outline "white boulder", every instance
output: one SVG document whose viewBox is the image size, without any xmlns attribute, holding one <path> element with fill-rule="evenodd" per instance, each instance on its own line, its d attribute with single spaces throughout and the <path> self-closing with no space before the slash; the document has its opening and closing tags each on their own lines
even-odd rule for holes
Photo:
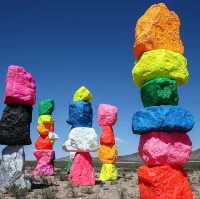
<svg viewBox="0 0 200 199">
<path fill-rule="evenodd" d="M 95 132 L 94 128 L 84 127 L 78 127 L 71 129 L 71 131 L 69 132 L 69 136 L 68 140 L 64 143 L 63 148 L 63 149 L 67 151 L 78 152 L 92 152 L 97 150 L 98 148 L 98 141 L 96 132 Z"/>
</svg>

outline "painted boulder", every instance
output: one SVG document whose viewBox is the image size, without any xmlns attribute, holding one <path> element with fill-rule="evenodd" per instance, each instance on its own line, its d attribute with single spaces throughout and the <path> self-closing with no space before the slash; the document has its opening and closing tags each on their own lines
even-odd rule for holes
<svg viewBox="0 0 200 199">
<path fill-rule="evenodd" d="M 137 134 L 148 133 L 146 132 L 157 131 L 164 131 L 173 133 L 174 132 L 187 132 L 191 130 L 193 128 L 194 124 L 194 119 L 191 113 L 188 111 L 178 106 L 164 105 L 160 106 L 155 106 L 144 108 L 138 111 L 133 115 L 132 122 L 132 129 L 133 133 Z"/>
<path fill-rule="evenodd" d="M 107 126 L 114 125 L 116 123 L 117 119 L 117 111 L 118 111 L 117 107 L 113 106 L 114 105 L 104 104 L 100 104 L 98 108 L 98 117 L 97 121 L 100 126 Z"/>
<path fill-rule="evenodd" d="M 190 185 L 188 181 L 186 172 L 180 167 L 176 166 L 170 166 L 164 165 L 166 166 L 157 166 L 153 167 L 143 166 L 139 167 L 138 172 L 139 187 L 140 195 L 140 199 L 193 199 L 193 196 L 192 191 Z"/>
<path fill-rule="evenodd" d="M 36 100 L 36 86 L 31 74 L 26 71 L 23 67 L 16 65 L 12 65 L 8 67 L 8 71 L 7 74 L 5 91 L 4 95 L 5 99 L 4 100 L 5 104 L 19 104 L 34 105 Z"/>
<path fill-rule="evenodd" d="M 69 133 L 69 137 L 67 141 L 64 143 L 63 148 L 63 149 L 67 151 L 82 152 L 89 152 L 96 151 L 98 148 L 97 135 L 94 129 L 93 128 L 83 127 L 76 127 L 78 128 L 73 128 Z"/>
<path fill-rule="evenodd" d="M 151 133 L 146 133 L 141 135 L 140 139 L 139 150 L 139 155 L 146 165 L 184 165 L 188 161 L 192 151 L 192 143 L 189 137 L 186 133 L 179 133 L 175 132 L 171 133 L 163 132 L 149 132 Z"/>
<path fill-rule="evenodd" d="M 95 176 L 95 172 L 93 167 L 92 158 L 89 153 L 90 152 L 77 152 L 73 160 L 73 162 L 70 169 L 69 180 L 74 186 L 86 186 L 95 185 L 95 180 L 96 182 Z"/>
</svg>

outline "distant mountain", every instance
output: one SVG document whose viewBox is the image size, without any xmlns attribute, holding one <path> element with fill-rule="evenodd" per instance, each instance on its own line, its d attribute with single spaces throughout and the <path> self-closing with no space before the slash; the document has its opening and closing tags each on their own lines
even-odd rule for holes
<svg viewBox="0 0 200 199">
<path fill-rule="evenodd" d="M 129 155 L 118 156 L 117 162 L 136 162 L 141 161 L 140 157 L 139 157 L 138 153 L 134 153 Z M 192 153 L 191 158 L 190 156 L 190 161 L 200 161 L 200 149 L 196 149 L 198 150 L 194 150 Z M 69 157 L 69 156 L 65 157 L 63 157 L 56 160 L 58 161 L 65 161 L 70 158 Z M 98 158 L 97 157 L 93 157 L 94 162 L 95 161 L 98 161 Z"/>
<path fill-rule="evenodd" d="M 200 149 L 195 150 L 193 151 L 191 156 L 190 159 L 191 160 L 196 161 L 200 161 Z"/>
</svg>

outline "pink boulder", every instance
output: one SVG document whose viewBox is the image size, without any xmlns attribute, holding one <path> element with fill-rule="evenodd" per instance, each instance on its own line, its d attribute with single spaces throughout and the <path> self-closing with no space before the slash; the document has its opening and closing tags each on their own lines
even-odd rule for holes
<svg viewBox="0 0 200 199">
<path fill-rule="evenodd" d="M 84 186 L 95 185 L 95 171 L 94 171 L 92 159 L 89 153 L 90 152 L 77 152 L 73 160 L 72 165 L 70 171 L 69 177 L 69 181 L 75 186 Z"/>
<path fill-rule="evenodd" d="M 24 104 L 31 105 L 35 104 L 36 98 L 36 86 L 31 74 L 26 71 L 23 67 L 15 65 L 12 65 L 8 67 L 8 70 L 6 80 L 6 84 L 4 96 L 5 98 L 4 100 L 5 104 Z"/>
<path fill-rule="evenodd" d="M 117 107 L 113 106 L 114 105 L 104 104 L 100 104 L 98 108 L 98 118 L 97 120 L 99 125 L 102 126 L 107 126 L 111 125 L 111 126 L 115 124 L 117 120 L 117 111 L 118 111 Z"/>
<path fill-rule="evenodd" d="M 192 143 L 189 137 L 186 133 L 170 132 L 171 133 L 163 132 L 149 132 L 151 133 L 146 133 L 141 135 L 139 146 L 139 154 L 142 159 L 146 165 L 183 165 L 188 161 L 192 151 Z"/>
<path fill-rule="evenodd" d="M 37 150 L 34 152 L 34 156 L 35 156 L 37 161 L 36 166 L 33 172 L 33 175 L 36 176 L 52 176 L 54 173 L 54 166 L 55 152 L 52 150 Z"/>
</svg>

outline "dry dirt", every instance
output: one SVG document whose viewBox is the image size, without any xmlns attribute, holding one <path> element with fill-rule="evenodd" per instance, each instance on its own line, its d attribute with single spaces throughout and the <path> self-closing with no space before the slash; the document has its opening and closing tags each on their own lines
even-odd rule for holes
<svg viewBox="0 0 200 199">
<path fill-rule="evenodd" d="M 96 185 L 92 187 L 72 187 L 68 181 L 66 175 L 65 177 L 65 172 L 64 168 L 56 168 L 55 176 L 38 178 L 33 178 L 31 174 L 33 167 L 26 167 L 26 176 L 30 177 L 32 181 L 32 191 L 28 192 L 24 191 L 11 190 L 10 193 L 5 194 L 2 196 L 0 198 L 7 199 L 15 198 L 20 199 L 69 199 L 73 198 L 80 199 L 138 199 L 139 197 L 138 193 L 137 178 L 136 172 L 129 169 L 123 168 L 119 169 L 119 178 L 117 181 L 104 183 L 97 181 Z M 189 177 L 195 197 L 195 199 L 200 199 L 200 170 L 196 169 L 190 169 L 188 172 Z M 97 170 L 97 178 L 98 176 L 98 169 Z"/>
</svg>

